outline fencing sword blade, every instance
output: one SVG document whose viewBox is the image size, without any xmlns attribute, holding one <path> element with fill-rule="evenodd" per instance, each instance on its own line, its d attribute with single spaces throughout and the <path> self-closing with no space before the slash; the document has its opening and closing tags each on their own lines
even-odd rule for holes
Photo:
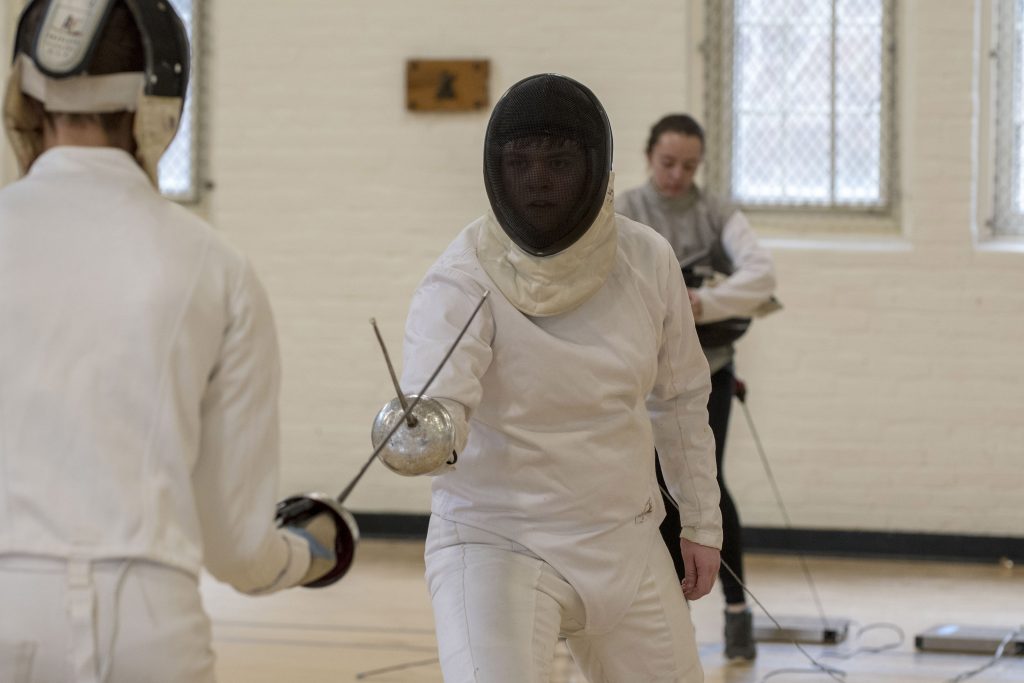
<svg viewBox="0 0 1024 683">
<path fill-rule="evenodd" d="M 482 296 L 452 344 L 413 402 L 409 405 L 408 410 L 402 410 L 406 415 L 410 415 L 445 365 L 451 356 L 490 294 L 490 290 L 485 290 Z M 397 420 L 394 426 L 376 447 L 355 477 L 337 497 L 338 503 L 343 503 L 391 438 L 403 424 L 405 420 Z"/>
<path fill-rule="evenodd" d="M 401 388 L 398 380 L 389 354 L 382 336 L 377 325 L 375 318 L 371 318 L 370 322 L 373 328 L 382 352 L 399 401 L 402 407 L 409 429 L 416 427 L 417 421 L 410 411 L 407 400 Z"/>
</svg>

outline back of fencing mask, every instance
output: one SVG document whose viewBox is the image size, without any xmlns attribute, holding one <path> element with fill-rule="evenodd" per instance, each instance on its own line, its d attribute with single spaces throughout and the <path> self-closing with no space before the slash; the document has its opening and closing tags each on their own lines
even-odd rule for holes
<svg viewBox="0 0 1024 683">
<path fill-rule="evenodd" d="M 29 0 L 20 18 L 15 44 L 13 66 L 4 101 L 4 125 L 24 174 L 42 151 L 43 118 L 25 97 L 39 101 L 51 113 L 97 114 L 127 111 L 135 113 L 134 134 L 137 158 L 155 184 L 159 159 L 173 139 L 180 124 L 189 75 L 189 43 L 183 23 L 168 0 Z M 119 64 L 115 56 L 131 41 L 125 35 L 131 31 L 129 20 L 137 27 L 142 42 L 142 64 Z"/>
<path fill-rule="evenodd" d="M 495 106 L 487 128 L 484 149 L 484 174 L 485 186 L 494 215 L 503 230 L 520 249 L 534 256 L 549 256 L 565 250 L 586 233 L 601 211 L 608 187 L 612 161 L 612 133 L 606 113 L 594 93 L 575 80 L 557 74 L 541 74 L 524 79 L 511 87 Z"/>
</svg>

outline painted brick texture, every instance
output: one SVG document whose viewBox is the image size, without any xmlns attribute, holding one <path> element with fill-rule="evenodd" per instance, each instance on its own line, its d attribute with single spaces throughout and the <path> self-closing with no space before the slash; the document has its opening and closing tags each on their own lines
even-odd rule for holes
<svg viewBox="0 0 1024 683">
<path fill-rule="evenodd" d="M 486 114 L 412 114 L 404 110 L 404 67 L 406 58 L 490 58 L 492 101 L 522 76 L 543 71 L 563 72 L 589 84 L 603 101 L 615 126 L 617 185 L 623 189 L 643 181 L 646 129 L 662 113 L 699 105 L 689 74 L 700 73 L 690 2 L 660 0 L 563 2 L 304 0 L 220 0 L 209 4 L 207 153 L 214 187 L 204 208 L 217 227 L 251 257 L 270 292 L 280 332 L 284 364 L 282 493 L 310 489 L 339 491 L 368 456 L 370 421 L 392 392 L 368 319 L 376 317 L 397 361 L 410 294 L 428 266 L 460 229 L 487 208 L 479 171 Z M 761 231 L 776 256 L 784 312 L 756 323 L 739 348 L 738 373 L 749 385 L 748 401 L 795 526 L 834 529 L 1020 535 L 1024 519 L 1024 253 L 979 250 L 975 244 L 976 181 L 977 62 L 974 2 L 911 0 L 900 5 L 897 47 L 900 179 L 896 234 L 866 237 L 810 243 L 776 228 Z M 734 404 L 726 471 L 745 523 L 761 527 L 783 524 L 739 405 Z M 429 480 L 400 478 L 377 465 L 348 501 L 355 510 L 421 512 L 429 510 Z"/>
</svg>

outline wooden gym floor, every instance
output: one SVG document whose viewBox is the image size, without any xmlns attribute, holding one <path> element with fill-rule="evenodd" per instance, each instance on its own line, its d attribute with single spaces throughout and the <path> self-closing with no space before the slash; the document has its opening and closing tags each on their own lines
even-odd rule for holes
<svg viewBox="0 0 1024 683">
<path fill-rule="evenodd" d="M 344 683 L 357 680 L 358 673 L 406 664 L 424 663 L 363 678 L 376 683 L 441 682 L 429 602 L 423 580 L 422 543 L 413 542 L 363 541 L 351 573 L 335 586 L 321 590 L 295 590 L 260 598 L 242 596 L 208 578 L 203 581 L 204 601 L 213 621 L 220 683 Z M 827 616 L 851 618 L 858 626 L 888 621 L 904 630 L 906 640 L 898 648 L 875 654 L 863 653 L 846 660 L 828 656 L 820 661 L 845 671 L 847 683 L 943 683 L 988 661 L 986 656 L 916 652 L 913 643 L 915 634 L 943 622 L 1003 627 L 1024 626 L 1024 568 L 1012 566 L 819 558 L 807 558 Z M 792 644 L 760 643 L 758 659 L 752 664 L 729 663 L 722 657 L 722 597 L 719 588 L 691 606 L 707 683 L 756 683 L 777 669 L 807 668 L 808 662 Z M 747 558 L 747 583 L 762 602 L 776 615 L 817 615 L 813 600 L 796 557 L 750 554 Z M 1024 657 L 1004 657 L 999 664 L 970 679 L 971 683 L 1024 682 Z M 853 630 L 841 650 L 894 642 L 895 632 L 885 629 L 875 629 L 858 642 Z M 585 683 L 561 647 L 551 683 Z M 781 673 L 768 678 L 773 683 L 830 681 L 821 673 Z M 815 656 L 834 648 L 807 644 L 806 649 Z"/>
</svg>

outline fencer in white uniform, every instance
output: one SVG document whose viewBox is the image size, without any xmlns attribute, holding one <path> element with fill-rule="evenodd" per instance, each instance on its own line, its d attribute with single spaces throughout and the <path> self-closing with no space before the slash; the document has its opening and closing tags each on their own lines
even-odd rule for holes
<svg viewBox="0 0 1024 683">
<path fill-rule="evenodd" d="M 562 636 L 590 683 L 698 682 L 704 680 L 686 601 L 708 593 L 717 571 L 721 532 L 713 443 L 705 407 L 710 387 L 708 366 L 698 342 L 679 267 L 669 244 L 652 230 L 613 213 L 610 128 L 604 110 L 592 92 L 572 79 L 548 74 L 527 78 L 511 88 L 494 108 L 485 139 L 484 180 L 492 210 L 466 227 L 425 275 L 411 302 L 403 351 L 402 387 L 409 393 L 424 385 L 484 292 L 493 291 L 427 393 L 444 405 L 454 424 L 457 457 L 434 472 L 432 512 L 425 556 L 444 678 L 447 683 L 540 683 L 548 681 L 557 639 Z M 657 529 L 665 512 L 655 477 L 654 446 L 662 455 L 668 485 L 683 513 L 682 543 L 690 571 L 681 588 Z"/>
<path fill-rule="evenodd" d="M 162 198 L 153 183 L 157 161 L 176 130 L 188 71 L 188 45 L 181 22 L 166 2 L 135 0 L 79 4 L 32 0 L 21 17 L 16 58 L 4 105 L 4 123 L 26 176 L 0 191 L 0 536 L 0 680 L 4 683 L 210 682 L 214 677 L 210 625 L 200 602 L 198 579 L 202 568 L 246 593 L 265 593 L 296 585 L 319 585 L 338 578 L 355 541 L 344 514 L 310 498 L 287 501 L 275 519 L 278 455 L 278 347 L 267 296 L 246 259 L 188 211 Z M 61 65 L 77 45 L 82 64 Z"/>
</svg>

